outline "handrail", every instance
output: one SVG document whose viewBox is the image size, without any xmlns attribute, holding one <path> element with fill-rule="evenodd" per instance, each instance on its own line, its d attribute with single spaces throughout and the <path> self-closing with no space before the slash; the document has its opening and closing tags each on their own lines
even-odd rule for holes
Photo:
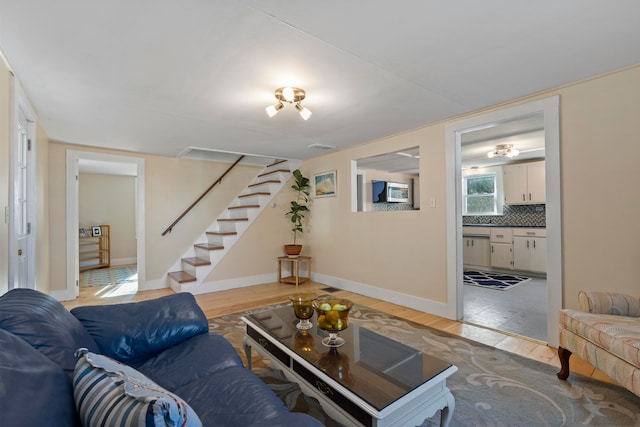
<svg viewBox="0 0 640 427">
<path fill-rule="evenodd" d="M 242 155 L 212 184 L 207 190 L 206 190 L 179 216 L 161 235 L 164 236 L 172 231 L 172 229 L 195 205 L 211 191 L 216 185 L 222 181 L 222 179 L 246 156 Z"/>
</svg>

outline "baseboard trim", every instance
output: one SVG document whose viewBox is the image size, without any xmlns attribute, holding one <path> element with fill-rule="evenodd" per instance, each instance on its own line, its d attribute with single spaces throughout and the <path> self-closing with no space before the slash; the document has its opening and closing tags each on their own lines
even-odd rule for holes
<svg viewBox="0 0 640 427">
<path fill-rule="evenodd" d="M 381 300 L 390 302 L 420 311 L 431 314 L 450 319 L 455 320 L 455 313 L 451 313 L 450 307 L 444 303 L 414 296 L 386 289 L 379 288 L 357 282 L 331 276 L 316 273 L 312 274 L 312 281 L 340 289 L 356 293 Z"/>
</svg>

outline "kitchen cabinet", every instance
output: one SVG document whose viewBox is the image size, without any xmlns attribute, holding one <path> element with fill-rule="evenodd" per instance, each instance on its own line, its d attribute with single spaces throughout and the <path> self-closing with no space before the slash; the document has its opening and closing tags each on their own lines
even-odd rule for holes
<svg viewBox="0 0 640 427">
<path fill-rule="evenodd" d="M 542 204 L 546 203 L 545 176 L 545 161 L 537 161 L 539 162 L 523 163 L 503 166 L 505 204 Z"/>
<path fill-rule="evenodd" d="M 474 237 L 463 237 L 463 261 L 465 265 L 485 267 L 490 266 L 490 246 L 489 237 L 480 237 L 476 236 Z"/>
<path fill-rule="evenodd" d="M 546 255 L 547 249 L 546 234 L 546 230 L 542 229 L 519 229 L 514 232 L 513 243 L 514 269 L 528 271 L 546 273 Z"/>
<path fill-rule="evenodd" d="M 513 232 L 511 228 L 492 228 L 490 232 L 490 246 L 491 250 L 490 257 L 491 267 L 506 269 L 513 269 Z"/>
<path fill-rule="evenodd" d="M 463 226 L 463 265 L 481 267 L 490 267 L 490 229 L 486 227 Z"/>
</svg>

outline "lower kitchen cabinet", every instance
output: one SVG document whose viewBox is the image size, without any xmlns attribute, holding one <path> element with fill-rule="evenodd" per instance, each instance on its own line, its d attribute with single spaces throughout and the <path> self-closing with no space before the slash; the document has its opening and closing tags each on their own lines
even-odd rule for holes
<svg viewBox="0 0 640 427">
<path fill-rule="evenodd" d="M 514 269 L 537 272 L 546 272 L 546 257 L 547 245 L 545 237 L 530 237 L 514 236 Z"/>
<path fill-rule="evenodd" d="M 513 232 L 511 228 L 492 228 L 490 232 L 490 240 L 491 252 L 490 256 L 491 262 L 491 267 L 506 269 L 513 269 Z"/>
<path fill-rule="evenodd" d="M 490 266 L 490 247 L 489 236 L 485 237 L 463 237 L 463 260 L 465 265 L 470 265 L 475 266 L 486 267 Z"/>
<path fill-rule="evenodd" d="M 491 266 L 496 268 L 511 269 L 513 268 L 513 245 L 510 243 L 491 243 Z"/>
</svg>

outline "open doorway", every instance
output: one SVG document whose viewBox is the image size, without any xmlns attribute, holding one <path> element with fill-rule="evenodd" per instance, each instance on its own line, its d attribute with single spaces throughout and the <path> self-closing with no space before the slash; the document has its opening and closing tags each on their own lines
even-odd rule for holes
<svg viewBox="0 0 640 427">
<path fill-rule="evenodd" d="M 468 323 L 541 341 L 547 343 L 546 223 L 544 112 L 539 112 L 510 119 L 479 130 L 461 133 L 462 206 L 463 240 L 463 320 Z"/>
<path fill-rule="evenodd" d="M 462 182 L 462 142 L 465 134 L 492 128 L 520 117 L 525 117 L 540 113 L 543 115 L 545 148 L 545 187 L 546 193 L 545 220 L 547 249 L 546 254 L 546 294 L 547 340 L 550 345 L 557 345 L 558 340 L 557 321 L 557 313 L 562 304 L 561 219 L 560 186 L 559 114 L 559 97 L 553 97 L 481 115 L 449 125 L 446 130 L 446 136 L 448 151 L 448 175 L 450 179 L 447 190 L 456 197 L 448 202 L 448 207 L 456 219 L 450 223 L 449 233 L 454 243 L 451 255 L 453 261 L 449 265 L 449 272 L 452 282 L 448 283 L 451 290 L 455 289 L 457 318 L 464 321 L 463 228 L 462 214 L 463 205 Z"/>
<path fill-rule="evenodd" d="M 93 286 L 100 298 L 109 298 L 137 292 L 139 284 L 143 284 L 145 279 L 144 230 L 144 160 L 139 158 L 69 150 L 67 154 L 67 198 L 68 202 L 67 231 L 67 266 L 68 276 L 74 279 L 67 287 L 67 293 L 73 295 L 70 299 L 79 296 L 81 284 Z M 113 213 L 107 214 L 103 198 L 116 197 L 116 201 L 112 200 L 107 203 L 116 204 L 120 192 L 128 194 L 123 202 L 133 204 L 123 209 L 129 211 L 134 217 L 133 221 L 124 220 Z M 128 242 L 136 248 L 127 252 L 118 246 L 126 246 Z M 115 228 L 108 222 L 115 222 L 121 225 Z"/>
</svg>

